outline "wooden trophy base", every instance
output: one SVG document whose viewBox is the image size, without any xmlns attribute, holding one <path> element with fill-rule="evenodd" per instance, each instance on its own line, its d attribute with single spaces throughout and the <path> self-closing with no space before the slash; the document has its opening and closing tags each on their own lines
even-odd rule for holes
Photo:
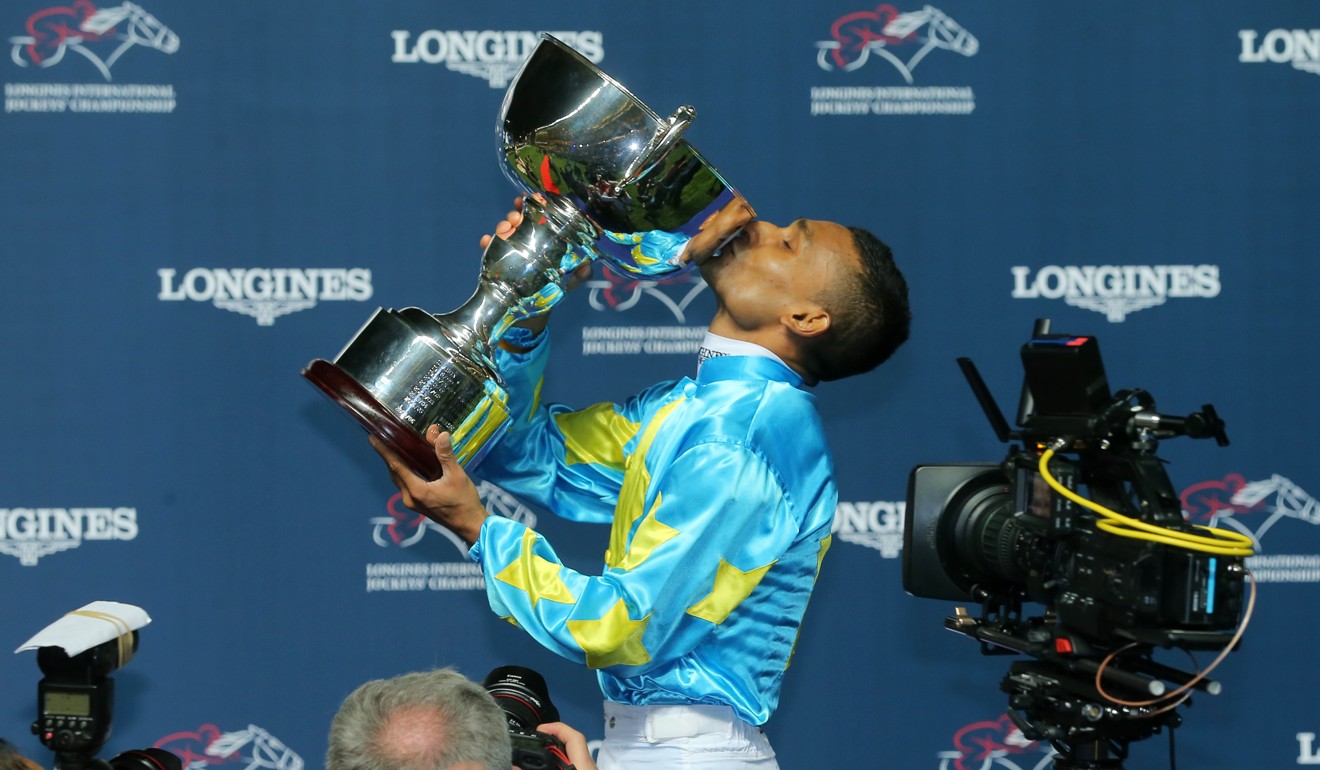
<svg viewBox="0 0 1320 770">
<path fill-rule="evenodd" d="M 428 481 L 441 478 L 442 472 L 433 447 L 414 429 L 404 423 L 379 402 L 367 389 L 336 365 L 322 359 L 315 359 L 302 371 L 302 375 L 352 415 L 368 432 L 376 437 L 401 458 L 408 467 Z"/>
</svg>

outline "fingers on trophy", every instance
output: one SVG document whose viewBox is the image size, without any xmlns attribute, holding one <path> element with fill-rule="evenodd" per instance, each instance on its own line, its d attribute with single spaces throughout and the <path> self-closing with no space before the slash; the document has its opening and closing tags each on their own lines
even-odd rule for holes
<svg viewBox="0 0 1320 770">
<path fill-rule="evenodd" d="M 301 373 L 425 479 L 437 479 L 442 471 L 424 432 L 433 424 L 450 433 L 458 463 L 471 469 L 508 425 L 507 393 L 492 354 L 502 335 L 518 320 L 546 313 L 561 299 L 576 270 L 596 259 L 617 272 L 643 278 L 658 278 L 691 268 L 713 255 L 755 216 L 750 206 L 682 136 L 696 114 L 686 105 L 664 120 L 587 59 L 552 36 L 544 35 L 514 78 L 503 100 L 498 131 L 502 168 L 523 196 L 521 221 L 507 235 L 490 239 L 483 255 L 475 293 L 461 307 L 436 315 L 416 307 L 377 310 L 334 360 L 314 359 Z"/>
</svg>

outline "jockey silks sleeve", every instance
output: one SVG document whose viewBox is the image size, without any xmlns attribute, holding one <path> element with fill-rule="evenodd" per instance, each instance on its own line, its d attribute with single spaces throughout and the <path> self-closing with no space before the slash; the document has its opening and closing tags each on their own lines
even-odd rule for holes
<svg viewBox="0 0 1320 770">
<path fill-rule="evenodd" d="M 699 702 L 731 705 L 748 722 L 763 724 L 777 705 L 780 685 L 828 540 L 837 498 L 830 460 L 812 398 L 793 371 L 766 358 L 727 356 L 705 361 L 698 376 L 654 386 L 621 404 L 601 404 L 579 411 L 537 403 L 548 344 L 542 343 L 526 355 L 501 357 L 515 423 L 475 471 L 512 493 L 574 520 L 610 522 L 612 527 L 602 575 L 587 575 L 565 567 L 543 536 L 512 520 L 489 516 L 470 555 L 482 565 L 491 607 L 552 651 L 596 669 L 607 699 L 639 705 Z"/>
</svg>

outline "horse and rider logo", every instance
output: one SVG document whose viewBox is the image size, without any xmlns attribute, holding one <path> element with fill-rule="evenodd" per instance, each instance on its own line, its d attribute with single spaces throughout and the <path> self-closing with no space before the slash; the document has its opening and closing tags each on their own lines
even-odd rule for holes
<svg viewBox="0 0 1320 770">
<path fill-rule="evenodd" d="M 401 493 L 395 493 L 386 504 L 388 516 L 373 517 L 370 521 L 373 527 L 372 539 L 375 544 L 383 548 L 395 547 L 408 548 L 416 544 L 430 531 L 435 532 L 447 539 L 455 548 L 459 557 L 465 559 L 469 546 L 449 530 L 420 514 L 403 507 Z M 494 514 L 535 527 L 536 516 L 529 508 L 514 496 L 488 481 L 482 480 L 477 482 L 478 494 L 487 510 Z"/>
<path fill-rule="evenodd" d="M 885 59 L 896 68 L 908 84 L 914 83 L 912 71 L 934 49 L 943 49 L 969 57 L 977 53 L 980 44 L 973 35 L 940 10 L 928 5 L 917 11 L 901 12 L 893 5 L 883 4 L 874 9 L 849 13 L 837 19 L 831 27 L 831 40 L 817 42 L 819 67 L 827 71 L 852 71 L 864 66 L 873 54 Z"/>
<path fill-rule="evenodd" d="M 939 770 L 1046 770 L 1053 762 L 1054 752 L 1046 742 L 1027 739 L 1006 714 L 997 719 L 971 723 L 958 730 L 953 739 L 954 750 L 939 752 Z"/>
<path fill-rule="evenodd" d="M 608 269 L 597 271 L 598 277 L 586 282 L 585 286 L 589 289 L 588 303 L 594 310 L 622 312 L 630 310 L 645 298 L 657 301 L 672 313 L 676 323 L 687 323 L 686 312 L 691 303 L 706 289 L 706 284 L 695 271 L 688 271 L 661 278 L 639 278 Z"/>
<path fill-rule="evenodd" d="M 76 0 L 69 5 L 48 7 L 31 15 L 26 22 L 26 35 L 10 37 L 11 59 L 20 67 L 48 68 L 60 63 L 68 51 L 73 51 L 91 62 L 107 82 L 112 81 L 111 68 L 131 48 L 142 46 L 171 54 L 179 49 L 179 36 L 134 2 L 98 8 L 89 0 Z"/>
<path fill-rule="evenodd" d="M 1212 527 L 1226 527 L 1234 529 L 1250 537 L 1258 551 L 1264 535 L 1279 522 L 1286 519 L 1296 519 L 1320 525 L 1320 502 L 1292 481 L 1278 474 L 1272 474 L 1268 479 L 1249 481 L 1241 474 L 1231 473 L 1221 479 L 1202 482 L 1188 487 L 1182 492 L 1181 501 L 1190 521 Z"/>
<path fill-rule="evenodd" d="M 184 731 L 167 735 L 156 742 L 155 747 L 169 751 L 181 758 L 184 770 L 204 770 L 215 766 L 235 770 L 304 770 L 304 760 L 278 738 L 259 726 L 251 724 L 244 730 L 224 732 L 214 724 L 204 724 L 194 731 Z"/>
</svg>

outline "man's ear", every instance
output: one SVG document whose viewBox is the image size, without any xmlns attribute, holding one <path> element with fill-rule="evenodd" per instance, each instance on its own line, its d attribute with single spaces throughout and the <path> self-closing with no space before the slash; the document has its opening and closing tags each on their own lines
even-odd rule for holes
<svg viewBox="0 0 1320 770">
<path fill-rule="evenodd" d="M 814 303 L 810 303 L 787 311 L 781 316 L 781 321 L 792 334 L 801 337 L 812 337 L 820 335 L 829 329 L 832 323 L 831 316 L 826 309 Z"/>
</svg>

